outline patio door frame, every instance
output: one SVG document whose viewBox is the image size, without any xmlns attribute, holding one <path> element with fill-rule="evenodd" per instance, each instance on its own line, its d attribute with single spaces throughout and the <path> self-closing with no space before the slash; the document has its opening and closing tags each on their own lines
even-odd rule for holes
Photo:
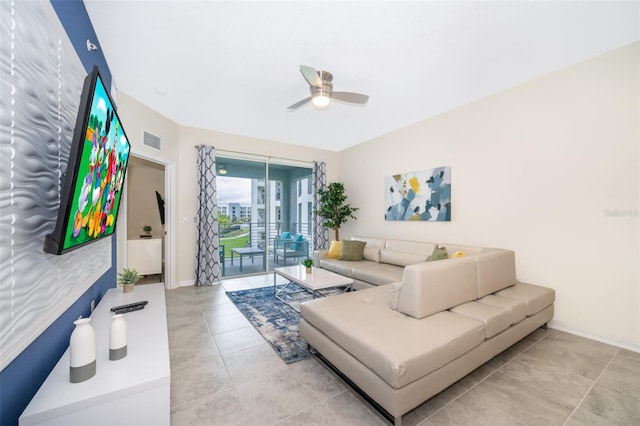
<svg viewBox="0 0 640 426">
<path fill-rule="evenodd" d="M 274 157 L 270 157 L 232 151 L 220 150 L 216 150 L 216 164 L 224 163 L 225 159 L 229 159 L 260 163 L 264 163 L 265 173 L 265 237 L 264 243 L 265 245 L 265 260 L 264 265 L 265 270 L 260 273 L 233 275 L 231 276 L 243 276 L 263 274 L 269 272 L 272 262 L 271 258 L 269 255 L 269 243 L 274 236 L 271 235 L 271 228 L 269 224 L 272 220 L 270 211 L 271 209 L 271 191 L 269 173 L 270 165 L 275 165 L 308 168 L 311 176 L 313 172 L 313 163 L 309 161 L 303 161 L 292 159 Z M 313 239 L 311 237 L 309 251 L 313 251 L 312 243 Z M 313 229 L 310 225 L 310 233 Z M 251 200 L 252 204 L 255 201 Z"/>
</svg>

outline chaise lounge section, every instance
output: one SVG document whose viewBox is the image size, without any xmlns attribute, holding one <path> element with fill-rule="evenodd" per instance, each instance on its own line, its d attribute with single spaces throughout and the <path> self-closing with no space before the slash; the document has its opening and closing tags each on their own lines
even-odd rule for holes
<svg viewBox="0 0 640 426">
<path fill-rule="evenodd" d="M 518 282 L 515 273 L 515 253 L 509 250 L 487 249 L 467 257 L 414 264 L 404 267 L 401 280 L 353 292 L 306 302 L 301 305 L 300 335 L 317 351 L 318 355 L 373 401 L 382 413 L 399 425 L 403 415 L 474 370 L 552 319 L 554 310 L 555 292 L 550 288 Z"/>
</svg>

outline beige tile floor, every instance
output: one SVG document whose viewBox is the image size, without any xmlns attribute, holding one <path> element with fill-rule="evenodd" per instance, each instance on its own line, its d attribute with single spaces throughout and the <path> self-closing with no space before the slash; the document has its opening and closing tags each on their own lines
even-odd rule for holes
<svg viewBox="0 0 640 426">
<path fill-rule="evenodd" d="M 171 366 L 171 425 L 389 425 L 385 420 L 319 361 L 310 359 L 288 365 L 283 362 L 228 299 L 224 291 L 273 285 L 273 274 L 225 280 L 222 284 L 206 287 L 186 287 L 166 292 Z M 403 425 L 640 425 L 640 354 L 559 331 L 540 329 L 403 417 Z"/>
</svg>

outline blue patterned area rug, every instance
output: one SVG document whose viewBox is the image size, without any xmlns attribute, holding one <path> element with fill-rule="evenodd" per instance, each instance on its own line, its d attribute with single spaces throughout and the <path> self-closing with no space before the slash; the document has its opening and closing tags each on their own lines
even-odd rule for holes
<svg viewBox="0 0 640 426">
<path fill-rule="evenodd" d="M 246 290 L 226 292 L 231 300 L 248 320 L 273 348 L 286 364 L 308 359 L 311 355 L 307 349 L 307 343 L 300 337 L 299 328 L 300 314 L 292 308 L 275 298 L 273 286 Z M 295 299 L 306 292 L 301 292 L 289 297 L 292 304 L 299 303 Z M 296 285 L 290 284 L 288 288 L 295 289 Z M 308 299 L 311 295 L 306 293 Z"/>
</svg>

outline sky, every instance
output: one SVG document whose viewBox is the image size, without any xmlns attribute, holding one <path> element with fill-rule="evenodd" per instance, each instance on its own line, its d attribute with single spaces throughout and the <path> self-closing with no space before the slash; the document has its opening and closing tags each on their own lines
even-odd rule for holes
<svg viewBox="0 0 640 426">
<path fill-rule="evenodd" d="M 234 202 L 250 204 L 251 202 L 251 179 L 237 178 L 218 176 L 216 178 L 218 203 L 229 203 Z"/>
</svg>

